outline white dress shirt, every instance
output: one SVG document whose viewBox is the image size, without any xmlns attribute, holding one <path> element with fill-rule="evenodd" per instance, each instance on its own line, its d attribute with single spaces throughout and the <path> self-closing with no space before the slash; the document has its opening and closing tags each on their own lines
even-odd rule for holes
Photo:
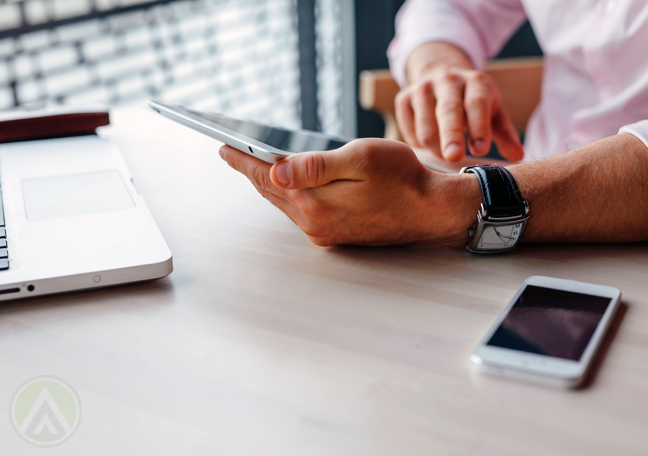
<svg viewBox="0 0 648 456">
<path fill-rule="evenodd" d="M 406 85 L 405 74 L 406 60 L 413 49 L 426 42 L 441 41 L 452 43 L 464 51 L 477 69 L 483 69 L 487 59 L 496 55 L 515 30 L 528 18 L 545 56 L 541 101 L 530 119 L 525 138 L 525 161 L 557 155 L 621 131 L 634 134 L 648 146 L 648 96 L 648 0 L 408 0 L 397 15 L 396 35 L 388 51 L 392 72 L 402 88 Z"/>
</svg>

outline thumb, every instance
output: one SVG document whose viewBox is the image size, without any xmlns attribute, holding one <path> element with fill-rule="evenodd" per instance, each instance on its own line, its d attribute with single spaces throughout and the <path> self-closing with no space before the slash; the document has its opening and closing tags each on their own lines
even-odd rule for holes
<svg viewBox="0 0 648 456">
<path fill-rule="evenodd" d="M 493 132 L 493 138 L 497 145 L 500 153 L 505 159 L 514 162 L 520 161 L 524 156 L 524 150 L 520 141 L 519 135 L 508 114 L 503 107 L 500 107 L 493 117 L 492 122 Z"/>
<path fill-rule="evenodd" d="M 278 187 L 288 189 L 296 189 L 311 188 L 325 185 L 336 180 L 361 180 L 361 176 L 354 172 L 355 167 L 352 162 L 353 154 L 349 154 L 343 147 L 337 150 L 316 152 L 305 152 L 296 154 L 274 164 L 270 171 L 271 181 Z"/>
</svg>

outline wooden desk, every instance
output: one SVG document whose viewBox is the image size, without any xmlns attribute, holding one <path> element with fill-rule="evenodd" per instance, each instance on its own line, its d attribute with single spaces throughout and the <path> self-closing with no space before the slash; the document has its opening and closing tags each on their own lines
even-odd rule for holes
<svg viewBox="0 0 648 456">
<path fill-rule="evenodd" d="M 458 248 L 417 247 L 397 248 L 318 248 L 280 212 L 259 196 L 250 184 L 218 158 L 218 143 L 143 109 L 115 112 L 112 127 L 101 133 L 117 142 L 174 255 L 175 272 L 159 281 L 4 304 L 0 308 L 0 454 L 5 455 L 327 455 L 640 455 L 648 450 L 648 244 L 610 246 L 523 246 L 510 254 L 475 257 Z M 592 385 L 581 392 L 554 390 L 473 375 L 467 356 L 524 279 L 536 274 L 601 283 L 621 288 L 627 309 Z M 82 425 L 68 441 L 47 451 L 32 446 L 16 435 L 8 419 L 12 396 L 27 379 L 48 374 L 64 380 L 76 390 L 82 405 Z"/>
</svg>

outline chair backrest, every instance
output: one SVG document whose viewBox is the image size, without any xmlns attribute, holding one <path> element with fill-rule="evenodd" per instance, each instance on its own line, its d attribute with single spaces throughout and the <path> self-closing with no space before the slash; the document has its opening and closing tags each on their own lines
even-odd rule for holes
<svg viewBox="0 0 648 456">
<path fill-rule="evenodd" d="M 528 58 L 517 58 L 493 60 L 487 64 L 485 71 L 491 76 L 501 92 L 503 104 L 509 113 L 515 126 L 520 132 L 524 132 L 530 116 L 540 100 L 543 65 L 542 58 L 534 57 Z M 382 115 L 385 121 L 385 138 L 402 140 L 396 123 L 394 101 L 396 96 L 400 89 L 388 70 L 371 70 L 360 73 L 359 90 L 359 102 L 364 109 L 377 111 Z"/>
</svg>

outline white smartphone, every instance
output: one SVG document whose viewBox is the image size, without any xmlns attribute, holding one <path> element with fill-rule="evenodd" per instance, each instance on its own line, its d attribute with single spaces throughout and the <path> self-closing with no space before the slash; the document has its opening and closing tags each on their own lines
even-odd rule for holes
<svg viewBox="0 0 648 456">
<path fill-rule="evenodd" d="M 620 302 L 621 292 L 612 287 L 540 276 L 532 276 L 527 279 L 470 356 L 472 362 L 482 372 L 519 380 L 535 382 L 550 386 L 575 388 L 582 384 L 597 350 Z"/>
<path fill-rule="evenodd" d="M 338 149 L 352 139 L 327 135 L 322 133 L 304 130 L 292 130 L 260 124 L 251 121 L 235 119 L 216 113 L 195 111 L 179 106 L 168 105 L 153 101 L 149 101 L 149 106 L 157 112 L 171 119 L 220 141 L 243 152 L 269 163 L 274 163 L 292 154 L 307 151 L 317 151 Z"/>
</svg>

